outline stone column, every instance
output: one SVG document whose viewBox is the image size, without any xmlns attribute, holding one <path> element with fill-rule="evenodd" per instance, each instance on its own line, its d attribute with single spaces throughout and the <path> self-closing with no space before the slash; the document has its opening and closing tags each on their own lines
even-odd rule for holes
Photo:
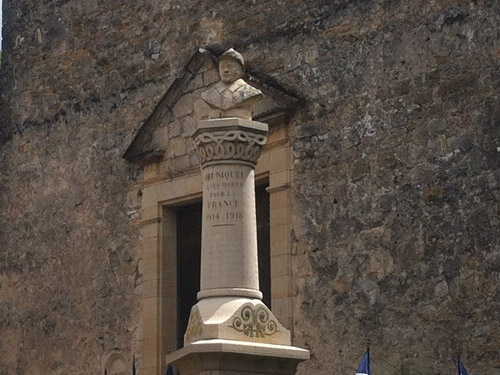
<svg viewBox="0 0 500 375">
<path fill-rule="evenodd" d="M 291 346 L 290 332 L 280 324 L 272 312 L 261 301 L 262 294 L 259 290 L 254 181 L 254 169 L 266 140 L 268 125 L 250 120 L 238 118 L 223 118 L 199 121 L 199 126 L 193 137 L 202 168 L 203 188 L 201 290 L 198 294 L 198 303 L 192 308 L 183 348 L 167 356 L 166 362 L 178 369 L 184 375 L 203 375 L 213 371 L 221 375 L 293 375 L 299 363 L 309 358 L 309 351 Z"/>
<path fill-rule="evenodd" d="M 202 252 L 201 259 L 201 289 L 198 295 L 199 302 L 193 307 L 184 340 L 185 344 L 204 339 L 228 339 L 245 341 L 247 340 L 290 345 L 290 333 L 277 320 L 269 309 L 261 302 L 262 294 L 259 289 L 254 169 L 267 140 L 268 124 L 240 118 L 220 118 L 199 121 L 199 126 L 193 136 L 193 141 L 198 153 L 202 170 L 203 186 Z"/>
<path fill-rule="evenodd" d="M 194 135 L 194 143 L 198 153 L 202 169 L 203 187 L 202 249 L 201 266 L 201 289 L 197 298 L 236 296 L 262 299 L 262 294 L 259 289 L 254 176 L 254 169 L 261 152 L 261 148 L 266 144 L 267 124 L 236 118 L 228 118 L 201 121 Z"/>
</svg>

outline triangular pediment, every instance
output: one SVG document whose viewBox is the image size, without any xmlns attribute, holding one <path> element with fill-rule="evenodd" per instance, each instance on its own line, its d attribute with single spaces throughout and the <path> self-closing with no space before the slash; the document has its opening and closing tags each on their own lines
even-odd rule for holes
<svg viewBox="0 0 500 375">
<path fill-rule="evenodd" d="M 193 55 L 178 77 L 174 81 L 141 127 L 125 153 L 123 157 L 127 160 L 142 166 L 163 160 L 171 153 L 175 154 L 179 150 L 168 150 L 169 147 L 187 147 L 169 143 L 177 138 L 187 137 L 194 131 L 195 125 L 193 110 L 193 103 L 200 97 L 201 93 L 217 83 L 219 79 L 217 68 L 217 57 L 207 50 L 199 48 Z M 263 91 L 264 97 L 254 108 L 253 119 L 257 121 L 268 123 L 271 127 L 276 125 L 285 123 L 292 112 L 297 108 L 299 101 L 294 97 L 266 83 L 258 77 L 249 73 L 243 78 L 247 83 Z"/>
</svg>

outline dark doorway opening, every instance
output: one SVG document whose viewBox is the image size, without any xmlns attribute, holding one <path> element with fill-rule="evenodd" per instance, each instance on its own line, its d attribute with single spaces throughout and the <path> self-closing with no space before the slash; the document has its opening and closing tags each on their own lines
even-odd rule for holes
<svg viewBox="0 0 500 375">
<path fill-rule="evenodd" d="M 259 271 L 259 287 L 263 294 L 263 302 L 271 309 L 271 276 L 270 253 L 270 207 L 269 194 L 266 190 L 268 184 L 257 186 L 255 194 L 256 200 L 257 236 Z"/>
<path fill-rule="evenodd" d="M 202 202 L 197 203 L 179 207 L 177 211 L 177 273 L 178 277 L 177 282 L 177 295 L 178 307 L 177 314 L 178 318 L 177 331 L 177 348 L 183 347 L 183 336 L 187 328 L 191 307 L 197 303 L 196 296 L 200 288 L 201 243 Z"/>
</svg>

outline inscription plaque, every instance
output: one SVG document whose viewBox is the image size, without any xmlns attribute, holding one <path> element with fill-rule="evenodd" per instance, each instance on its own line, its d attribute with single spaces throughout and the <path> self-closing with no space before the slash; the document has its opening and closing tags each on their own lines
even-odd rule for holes
<svg viewBox="0 0 500 375">
<path fill-rule="evenodd" d="M 212 226 L 233 226 L 241 223 L 243 219 L 243 215 L 241 199 L 241 193 L 240 189 L 244 187 L 244 182 L 247 177 L 245 174 L 246 171 L 239 170 L 237 171 L 212 171 L 204 173 L 204 183 L 207 193 L 205 205 L 205 217 L 207 222 Z"/>
<path fill-rule="evenodd" d="M 254 182 L 254 170 L 247 165 L 229 164 L 206 166 L 203 171 L 203 187 L 204 191 L 202 241 L 203 246 L 202 259 L 203 268 L 201 278 L 201 289 L 228 288 L 247 288 L 259 291 L 257 258 L 251 254 L 257 245 Z"/>
</svg>

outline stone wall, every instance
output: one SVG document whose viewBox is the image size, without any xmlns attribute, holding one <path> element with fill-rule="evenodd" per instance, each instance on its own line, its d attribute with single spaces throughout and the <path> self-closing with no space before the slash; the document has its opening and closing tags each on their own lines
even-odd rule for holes
<svg viewBox="0 0 500 375">
<path fill-rule="evenodd" d="M 500 155 L 499 58 L 500 3 L 493 0 L 400 0 L 138 1 L 52 1 L 4 0 L 4 36 L 0 114 L 0 374 L 28 374 L 101 373 L 111 354 L 122 353 L 128 362 L 141 355 L 137 341 L 140 319 L 139 222 L 142 171 L 121 158 L 132 138 L 199 45 L 218 53 L 232 46 L 244 53 L 250 72 L 300 97 L 304 104 L 290 121 L 294 153 L 293 205 L 294 301 L 294 344 L 311 349 L 312 359 L 300 366 L 299 373 L 354 373 L 368 338 L 372 343 L 373 371 L 389 375 L 452 373 L 454 352 L 461 350 L 469 370 L 488 375 L 499 372 L 500 322 L 500 269 L 499 208 Z M 189 144 L 174 140 L 168 152 L 192 166 Z M 175 121 L 164 128 L 171 133 L 177 131 Z"/>
</svg>

